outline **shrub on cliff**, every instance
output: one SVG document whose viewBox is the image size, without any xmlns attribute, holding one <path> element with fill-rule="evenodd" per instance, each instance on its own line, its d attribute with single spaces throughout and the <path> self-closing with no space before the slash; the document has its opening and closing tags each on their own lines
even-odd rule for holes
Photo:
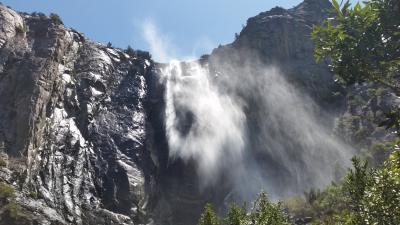
<svg viewBox="0 0 400 225">
<path fill-rule="evenodd" d="M 0 182 L 0 224 L 18 225 L 21 224 L 32 224 L 28 222 L 28 215 L 24 212 L 22 208 L 19 204 L 15 202 L 15 191 L 13 187 L 9 185 L 4 182 Z"/>
<path fill-rule="evenodd" d="M 58 17 L 60 16 L 54 13 L 50 13 L 50 14 L 49 16 L 53 23 L 57 25 L 63 25 L 63 23 L 60 17 Z"/>
<path fill-rule="evenodd" d="M 9 185 L 3 182 L 0 182 L 0 202 L 3 205 L 9 202 L 11 198 L 13 198 L 15 196 L 15 192 L 13 188 Z"/>
</svg>

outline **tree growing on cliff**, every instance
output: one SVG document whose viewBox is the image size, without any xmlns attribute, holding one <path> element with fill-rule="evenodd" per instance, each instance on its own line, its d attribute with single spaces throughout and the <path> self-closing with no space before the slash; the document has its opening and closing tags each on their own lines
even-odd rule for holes
<svg viewBox="0 0 400 225">
<path fill-rule="evenodd" d="M 49 16 L 52 22 L 57 25 L 63 25 L 63 23 L 59 15 L 55 13 L 50 13 L 50 14 Z"/>
</svg>

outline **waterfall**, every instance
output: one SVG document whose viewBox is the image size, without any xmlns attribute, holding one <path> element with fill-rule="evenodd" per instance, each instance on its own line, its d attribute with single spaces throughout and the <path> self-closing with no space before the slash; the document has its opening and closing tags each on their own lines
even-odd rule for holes
<svg viewBox="0 0 400 225">
<path fill-rule="evenodd" d="M 223 174 L 225 182 L 228 178 L 232 185 L 232 195 L 245 200 L 249 199 L 262 189 L 266 191 L 276 198 L 292 195 L 313 188 L 320 188 L 339 178 L 348 164 L 353 150 L 332 135 L 332 129 L 325 127 L 321 121 L 329 119 L 320 116 L 318 108 L 308 96 L 302 93 L 289 83 L 277 68 L 267 68 L 258 64 L 249 66 L 218 65 L 220 72 L 211 72 L 208 66 L 193 62 L 188 63 L 173 61 L 161 70 L 165 88 L 165 125 L 171 160 L 179 158 L 187 162 L 194 162 L 202 185 L 217 184 Z"/>
<path fill-rule="evenodd" d="M 193 160 L 196 164 L 198 173 L 204 182 L 203 183 L 215 182 L 218 172 L 222 170 L 233 163 L 240 163 L 245 146 L 244 131 L 245 116 L 241 108 L 230 96 L 220 93 L 218 89 L 212 81 L 210 75 L 207 70 L 195 62 L 189 63 L 181 63 L 177 61 L 172 61 L 163 71 L 166 89 L 165 94 L 165 124 L 171 158 L 179 157 L 186 161 Z"/>
</svg>

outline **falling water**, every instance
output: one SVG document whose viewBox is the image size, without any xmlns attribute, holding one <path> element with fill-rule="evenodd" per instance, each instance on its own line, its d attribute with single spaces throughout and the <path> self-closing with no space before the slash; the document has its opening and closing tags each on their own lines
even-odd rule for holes
<svg viewBox="0 0 400 225">
<path fill-rule="evenodd" d="M 171 159 L 180 158 L 187 162 L 195 162 L 198 174 L 203 185 L 218 183 L 221 174 L 228 175 L 232 186 L 231 194 L 238 198 L 247 200 L 262 189 L 267 190 L 273 197 L 278 198 L 298 193 L 316 187 L 321 187 L 336 179 L 346 166 L 352 150 L 335 138 L 328 129 L 319 122 L 325 119 L 318 116 L 318 108 L 311 99 L 294 88 L 277 69 L 254 65 L 246 67 L 236 67 L 232 65 L 219 66 L 221 72 L 211 73 L 207 66 L 203 66 L 196 62 L 186 63 L 173 61 L 161 71 L 166 88 L 165 97 L 165 124 Z"/>
<path fill-rule="evenodd" d="M 231 97 L 220 93 L 218 89 L 210 80 L 209 74 L 206 68 L 201 67 L 197 62 L 187 63 L 185 69 L 182 62 L 173 61 L 164 70 L 166 86 L 165 103 L 166 101 L 165 116 L 166 132 L 168 140 L 170 153 L 170 157 L 174 158 L 179 157 L 186 161 L 191 160 L 195 161 L 200 176 L 204 182 L 215 182 L 216 174 L 226 166 L 231 163 L 240 163 L 245 145 L 244 136 L 244 127 L 245 117 L 243 112 L 239 106 L 233 101 Z"/>
</svg>

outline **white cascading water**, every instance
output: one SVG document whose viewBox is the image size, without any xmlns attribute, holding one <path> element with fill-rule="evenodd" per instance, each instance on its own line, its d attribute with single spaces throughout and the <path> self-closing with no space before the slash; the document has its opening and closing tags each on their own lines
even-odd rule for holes
<svg viewBox="0 0 400 225">
<path fill-rule="evenodd" d="M 255 70 L 244 68 L 236 68 L 232 65 L 224 69 L 225 73 L 212 77 L 207 67 L 194 62 L 188 63 L 173 61 L 161 71 L 166 88 L 165 95 L 165 123 L 171 159 L 180 158 L 186 161 L 195 162 L 202 185 L 215 184 L 223 173 L 225 181 L 227 175 L 233 185 L 232 194 L 246 200 L 250 199 L 263 188 L 275 198 L 300 193 L 311 188 L 319 188 L 338 178 L 338 173 L 346 167 L 352 150 L 334 137 L 330 131 L 317 122 L 327 118 L 320 118 L 315 114 L 316 107 L 311 99 L 299 92 L 285 80 L 282 74 L 276 69 L 254 66 Z M 244 111 L 252 103 L 252 111 Z M 245 99 L 257 102 L 247 103 Z"/>
<path fill-rule="evenodd" d="M 200 184 L 204 186 L 218 184 L 228 181 L 232 187 L 229 197 L 249 201 L 261 190 L 267 191 L 273 199 L 277 199 L 306 191 L 312 188 L 321 188 L 339 177 L 348 165 L 353 151 L 351 147 L 344 144 L 333 135 L 331 127 L 326 127 L 320 122 L 330 120 L 326 115 L 319 113 L 319 109 L 307 95 L 303 94 L 287 81 L 278 69 L 267 67 L 253 57 L 241 55 L 240 58 L 247 60 L 239 65 L 228 60 L 236 56 L 226 55 L 213 61 L 213 74 L 207 67 L 196 62 L 186 63 L 172 61 L 162 69 L 161 79 L 165 86 L 165 123 L 170 159 L 180 158 L 187 162 L 194 162 L 200 179 Z M 170 49 L 164 49 L 169 43 L 158 33 L 153 24 L 147 23 L 144 27 L 144 34 L 155 57 L 164 61 L 168 60 Z M 220 72 L 215 72 L 215 67 Z"/>
<path fill-rule="evenodd" d="M 189 63 L 187 70 L 183 71 L 182 64 L 177 61 L 172 61 L 163 71 L 166 87 L 165 100 L 166 104 L 165 115 L 166 134 L 168 139 L 170 154 L 171 158 L 180 157 L 186 161 L 191 160 L 195 161 L 199 174 L 204 182 L 214 182 L 213 178 L 217 178 L 216 173 L 225 166 L 224 163 L 232 163 L 241 160 L 244 148 L 244 115 L 241 109 L 229 96 L 219 93 L 218 89 L 210 80 L 208 71 L 197 63 Z"/>
</svg>

